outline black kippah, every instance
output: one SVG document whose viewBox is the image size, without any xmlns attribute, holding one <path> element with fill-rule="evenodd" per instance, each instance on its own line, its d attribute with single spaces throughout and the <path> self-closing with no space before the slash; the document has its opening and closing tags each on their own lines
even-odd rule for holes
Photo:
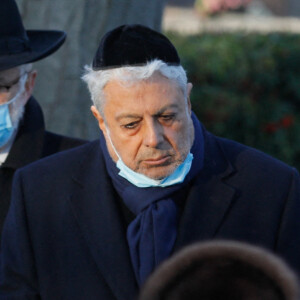
<svg viewBox="0 0 300 300">
<path fill-rule="evenodd" d="M 112 30 L 106 33 L 101 40 L 92 64 L 93 70 L 96 70 L 132 66 L 144 65 L 148 62 L 157 59 L 161 60 L 166 63 L 172 65 L 180 65 L 180 60 L 176 50 L 172 43 L 163 35 L 145 26 L 134 24 L 136 25 L 123 25 Z"/>
</svg>

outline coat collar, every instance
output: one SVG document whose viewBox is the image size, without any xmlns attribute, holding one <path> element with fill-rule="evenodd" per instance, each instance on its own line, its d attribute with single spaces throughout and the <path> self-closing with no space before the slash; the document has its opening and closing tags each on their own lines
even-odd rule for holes
<svg viewBox="0 0 300 300">
<path fill-rule="evenodd" d="M 43 149 L 45 128 L 43 114 L 41 109 L 39 105 L 35 99 L 32 96 L 27 103 L 25 109 L 24 116 L 20 123 L 17 135 L 7 158 L 5 162 L 1 166 L 1 168 L 8 168 L 17 169 L 26 165 L 32 162 L 41 157 Z"/>
<path fill-rule="evenodd" d="M 96 141 L 82 159 L 81 166 L 77 171 L 73 178 L 74 182 L 73 194 L 71 198 L 71 205 L 75 216 L 88 245 L 91 253 L 108 285 L 117 299 L 134 299 L 138 290 L 133 271 L 126 239 L 126 229 L 122 223 L 116 199 L 117 195 L 112 185 L 111 180 L 105 170 L 105 163 L 100 148 L 100 143 Z"/>
<path fill-rule="evenodd" d="M 204 167 L 199 175 L 193 183 L 188 196 L 179 227 L 177 239 L 175 246 L 175 251 L 187 245 L 197 241 L 203 241 L 207 239 L 212 239 L 217 233 L 227 212 L 230 208 L 236 192 L 235 188 L 226 183 L 226 180 L 236 172 L 234 168 L 226 156 L 219 144 L 216 137 L 205 131 L 205 150 Z"/>
<path fill-rule="evenodd" d="M 138 289 L 132 267 L 126 239 L 126 228 L 124 228 L 116 201 L 117 196 L 107 172 L 98 141 L 92 143 L 91 150 L 84 155 L 81 165 L 74 177 L 74 192 L 71 198 L 71 205 L 82 232 L 89 246 L 92 255 L 112 291 L 117 299 L 133 299 L 136 295 Z M 229 208 L 235 194 L 235 189 L 226 183 L 226 178 L 232 175 L 235 171 L 220 147 L 215 137 L 205 131 L 205 151 L 204 166 L 200 174 L 192 185 L 181 220 L 175 251 L 192 242 L 213 238 L 221 225 L 224 217 Z"/>
</svg>

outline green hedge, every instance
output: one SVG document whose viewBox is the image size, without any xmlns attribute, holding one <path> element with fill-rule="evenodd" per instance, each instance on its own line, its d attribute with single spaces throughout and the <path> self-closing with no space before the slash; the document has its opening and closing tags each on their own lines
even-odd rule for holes
<svg viewBox="0 0 300 300">
<path fill-rule="evenodd" d="M 300 169 L 300 36 L 293 34 L 262 34 L 228 33 L 217 34 L 207 33 L 191 36 L 183 36 L 173 33 L 166 34 L 173 41 L 178 50 L 184 67 L 187 71 L 189 80 L 194 86 L 191 98 L 193 109 L 206 127 L 215 134 L 235 140 L 266 152 Z"/>
</svg>

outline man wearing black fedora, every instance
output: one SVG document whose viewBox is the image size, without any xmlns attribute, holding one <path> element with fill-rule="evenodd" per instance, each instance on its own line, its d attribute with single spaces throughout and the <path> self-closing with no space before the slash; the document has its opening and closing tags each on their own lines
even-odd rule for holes
<svg viewBox="0 0 300 300">
<path fill-rule="evenodd" d="M 2 226 L 10 203 L 12 179 L 14 174 L 17 169 L 48 155 L 82 144 L 84 142 L 79 140 L 65 137 L 48 132 L 45 129 L 42 111 L 36 100 L 31 96 L 33 91 L 37 72 L 32 69 L 32 62 L 39 60 L 55 52 L 63 43 L 66 36 L 64 32 L 59 31 L 31 30 L 25 31 L 16 3 L 12 0 L 1 0 L 0 3 L 0 235 L 1 237 Z"/>
<path fill-rule="evenodd" d="M 91 66 L 87 67 L 83 79 L 88 85 L 93 103 L 91 110 L 99 125 L 100 139 L 84 145 L 49 157 L 18 170 L 15 176 L 12 201 L 4 227 L 0 260 L 0 295 L 5 299 L 82 299 L 131 300 L 136 298 L 139 289 L 155 268 L 162 262 L 185 246 L 198 242 L 215 239 L 243 241 L 266 248 L 280 256 L 296 271 L 300 273 L 300 218 L 299 175 L 296 170 L 263 153 L 230 140 L 219 138 L 208 132 L 192 112 L 190 94 L 192 89 L 175 48 L 165 36 L 142 25 L 123 25 L 112 30 L 103 36 Z"/>
</svg>

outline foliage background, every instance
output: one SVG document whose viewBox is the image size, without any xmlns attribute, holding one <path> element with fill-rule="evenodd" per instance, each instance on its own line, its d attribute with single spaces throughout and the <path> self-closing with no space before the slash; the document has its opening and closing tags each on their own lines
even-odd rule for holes
<svg viewBox="0 0 300 300">
<path fill-rule="evenodd" d="M 264 151 L 285 162 L 300 169 L 300 35 L 274 33 L 270 34 L 222 33 L 217 34 L 207 33 L 190 36 L 183 36 L 168 32 L 167 35 L 175 45 L 182 60 L 182 64 L 187 71 L 189 80 L 194 86 L 191 98 L 193 109 L 208 130 L 217 135 L 229 138 Z"/>
</svg>

